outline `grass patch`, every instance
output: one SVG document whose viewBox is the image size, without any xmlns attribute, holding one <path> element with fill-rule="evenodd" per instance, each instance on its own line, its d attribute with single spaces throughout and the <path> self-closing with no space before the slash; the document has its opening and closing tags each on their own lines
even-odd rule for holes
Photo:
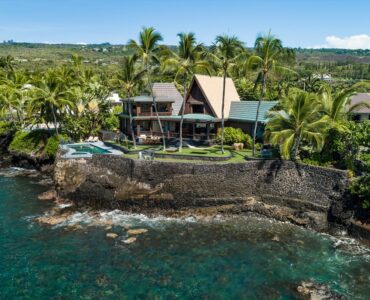
<svg viewBox="0 0 370 300">
<path fill-rule="evenodd" d="M 218 164 L 227 163 L 238 163 L 245 162 L 245 156 L 252 156 L 252 152 L 250 149 L 246 149 L 239 151 L 233 150 L 231 146 L 225 146 L 225 152 L 226 153 L 222 154 L 221 147 L 216 145 L 205 149 L 201 149 L 183 148 L 181 153 L 177 152 L 155 151 L 155 153 L 162 154 L 169 154 L 178 156 L 178 158 L 174 158 L 170 157 L 166 158 L 155 158 L 155 161 L 178 162 L 194 163 L 198 164 L 203 163 L 220 163 Z M 208 161 L 202 160 L 202 156 L 207 157 L 230 157 L 229 159 L 222 161 Z M 199 159 L 194 160 L 182 159 L 181 160 L 181 156 L 199 156 Z M 129 153 L 131 154 L 125 154 L 124 157 L 134 159 L 138 159 L 138 154 Z"/>
</svg>

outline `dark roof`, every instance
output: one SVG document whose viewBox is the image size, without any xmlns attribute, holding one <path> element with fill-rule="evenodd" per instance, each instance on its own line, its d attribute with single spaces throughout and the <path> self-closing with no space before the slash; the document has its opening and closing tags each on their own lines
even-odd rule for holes
<svg viewBox="0 0 370 300">
<path fill-rule="evenodd" d="M 348 110 L 351 106 L 352 106 L 363 102 L 368 104 L 369 106 L 370 104 L 370 93 L 358 93 L 351 97 L 351 99 L 350 103 L 347 107 Z M 356 108 L 356 109 L 351 112 L 359 114 L 363 113 L 367 114 L 370 113 L 370 108 L 369 108 L 362 106 L 363 107 Z"/>
<path fill-rule="evenodd" d="M 173 110 L 172 115 L 178 115 L 182 104 L 183 99 L 181 95 L 177 89 L 174 83 L 153 83 L 153 93 L 157 102 L 161 103 L 168 102 L 172 102 L 172 106 Z M 135 102 L 152 102 L 153 100 L 150 95 L 140 95 L 130 98 Z M 122 101 L 128 101 L 127 98 Z"/>
<path fill-rule="evenodd" d="M 165 102 L 165 100 L 173 102 L 172 106 L 173 110 L 173 115 L 177 115 L 179 113 L 183 100 L 183 98 L 177 89 L 174 83 L 153 83 L 153 92 L 158 102 Z"/>
<path fill-rule="evenodd" d="M 255 121 L 258 101 L 232 101 L 231 104 L 230 111 L 228 119 L 230 120 L 247 121 Z M 268 121 L 266 114 L 271 109 L 279 102 L 277 101 L 261 101 L 260 111 L 258 121 L 264 123 Z"/>
</svg>

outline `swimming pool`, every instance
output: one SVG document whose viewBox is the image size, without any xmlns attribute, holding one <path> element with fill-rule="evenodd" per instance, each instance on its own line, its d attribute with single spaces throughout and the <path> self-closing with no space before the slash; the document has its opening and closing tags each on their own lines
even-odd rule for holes
<svg viewBox="0 0 370 300">
<path fill-rule="evenodd" d="M 76 144 L 74 145 L 68 145 L 68 147 L 75 150 L 77 152 L 72 153 L 73 155 L 86 154 L 84 153 L 97 154 L 106 154 L 111 153 L 111 152 L 107 150 L 91 144 Z"/>
</svg>

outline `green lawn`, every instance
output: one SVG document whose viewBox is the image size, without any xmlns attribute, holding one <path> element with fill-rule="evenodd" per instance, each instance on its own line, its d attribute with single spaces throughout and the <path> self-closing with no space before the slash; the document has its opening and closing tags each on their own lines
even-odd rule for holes
<svg viewBox="0 0 370 300">
<path fill-rule="evenodd" d="M 209 147 L 204 149 L 199 149 L 183 148 L 182 153 L 176 152 L 157 151 L 154 153 L 165 154 L 171 154 L 178 155 L 180 158 L 155 158 L 156 161 L 179 162 L 196 163 L 236 163 L 245 162 L 245 155 L 252 156 L 252 151 L 248 149 L 237 151 L 233 150 L 231 146 L 225 146 L 225 152 L 226 153 L 222 154 L 221 147 L 216 145 L 216 146 Z M 223 161 L 206 161 L 201 159 L 202 156 L 213 157 L 227 157 L 231 156 L 230 159 Z M 201 158 L 198 160 L 194 160 L 180 159 L 181 156 L 189 156 L 191 155 L 198 156 Z M 125 154 L 124 157 L 134 159 L 138 159 L 138 154 Z M 137 146 L 137 149 L 144 150 L 148 149 L 149 146 Z M 151 145 L 149 148 L 154 148 Z M 141 149 L 138 147 L 143 147 Z"/>
</svg>

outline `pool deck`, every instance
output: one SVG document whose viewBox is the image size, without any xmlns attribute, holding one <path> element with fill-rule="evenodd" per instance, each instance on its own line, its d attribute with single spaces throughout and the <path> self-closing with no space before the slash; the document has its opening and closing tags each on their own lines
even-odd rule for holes
<svg viewBox="0 0 370 300">
<path fill-rule="evenodd" d="M 103 154 L 110 155 L 123 155 L 124 153 L 118 150 L 117 150 L 105 145 L 103 141 L 98 141 L 96 142 L 87 142 L 70 144 L 60 145 L 61 149 L 67 151 L 66 153 L 61 156 L 61 158 L 69 159 L 74 158 L 90 158 L 94 155 L 91 153 L 87 153 L 87 152 L 79 154 L 73 154 L 77 152 L 79 152 L 72 148 L 68 146 L 71 145 L 84 145 L 89 144 L 96 147 L 109 151 L 109 153 L 105 153 Z"/>
</svg>

